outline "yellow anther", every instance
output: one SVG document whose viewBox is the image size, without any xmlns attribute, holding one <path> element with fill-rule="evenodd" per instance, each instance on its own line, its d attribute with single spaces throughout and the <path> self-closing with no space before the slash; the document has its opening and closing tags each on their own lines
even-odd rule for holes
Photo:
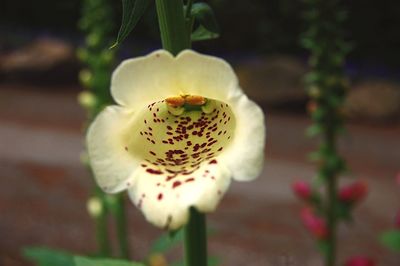
<svg viewBox="0 0 400 266">
<path fill-rule="evenodd" d="M 194 105 L 204 105 L 206 102 L 206 98 L 202 97 L 204 96 L 193 95 L 189 95 L 185 97 L 185 100 L 187 104 Z"/>
<path fill-rule="evenodd" d="M 172 97 L 169 97 L 165 99 L 166 103 L 170 106 L 175 107 L 179 107 L 183 105 L 184 105 L 185 101 L 185 99 L 181 96 L 176 96 Z"/>
</svg>

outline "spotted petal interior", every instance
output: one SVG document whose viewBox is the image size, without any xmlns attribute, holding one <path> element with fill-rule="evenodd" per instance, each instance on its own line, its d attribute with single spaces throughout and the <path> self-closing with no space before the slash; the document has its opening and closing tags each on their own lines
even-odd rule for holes
<svg viewBox="0 0 400 266">
<path fill-rule="evenodd" d="M 125 146 L 120 148 L 135 156 L 144 159 L 141 165 L 148 173 L 156 175 L 167 175 L 167 179 L 159 181 L 164 185 L 168 182 L 172 182 L 176 187 L 179 181 L 177 177 L 182 176 L 188 177 L 201 167 L 200 165 L 206 163 L 211 164 L 218 163 L 216 158 L 230 142 L 235 127 L 234 116 L 228 104 L 213 100 L 208 100 L 213 102 L 213 108 L 206 114 L 199 108 L 192 110 L 187 110 L 177 117 L 168 111 L 167 104 L 163 101 L 155 102 L 148 105 L 137 117 L 138 121 L 134 121 L 130 134 L 127 134 Z"/>
<path fill-rule="evenodd" d="M 208 99 L 207 109 L 185 107 L 185 111 L 179 115 L 175 115 L 170 112 L 167 104 L 164 100 L 151 103 L 138 113 L 125 137 L 123 149 L 129 154 L 142 160 L 141 167 L 141 172 L 152 176 L 151 181 L 155 191 L 158 187 L 160 191 L 166 188 L 176 192 L 186 185 L 203 179 L 216 180 L 216 176 L 212 174 L 211 168 L 219 163 L 217 157 L 230 144 L 235 128 L 235 120 L 233 112 L 228 104 L 215 100 Z M 157 196 L 157 200 L 162 201 L 164 197 L 161 191 Z"/>
</svg>

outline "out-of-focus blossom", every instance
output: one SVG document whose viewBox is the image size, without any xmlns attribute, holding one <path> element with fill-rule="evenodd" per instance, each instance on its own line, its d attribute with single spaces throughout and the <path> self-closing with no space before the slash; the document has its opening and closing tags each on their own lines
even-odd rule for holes
<svg viewBox="0 0 400 266">
<path fill-rule="evenodd" d="M 311 208 L 307 207 L 301 210 L 301 214 L 300 215 L 303 222 L 306 228 L 311 232 L 313 236 L 320 240 L 322 240 L 326 238 L 328 234 L 328 230 L 326 224 L 326 223 L 323 218 L 317 216 Z"/>
<path fill-rule="evenodd" d="M 370 258 L 362 256 L 355 256 L 350 258 L 346 261 L 345 266 L 374 266 L 376 265 L 374 261 Z"/>
<path fill-rule="evenodd" d="M 399 209 L 395 218 L 395 227 L 398 229 L 400 229 L 400 211 Z"/>
<path fill-rule="evenodd" d="M 311 187 L 309 183 L 305 181 L 297 181 L 292 184 L 292 189 L 296 196 L 301 199 L 306 201 L 310 199 L 312 195 L 312 192 Z"/>
<path fill-rule="evenodd" d="M 367 195 L 368 191 L 368 186 L 366 182 L 362 181 L 357 181 L 345 187 L 344 187 L 339 190 L 339 199 L 344 202 L 349 203 L 354 203 L 358 202 L 364 198 Z"/>
</svg>

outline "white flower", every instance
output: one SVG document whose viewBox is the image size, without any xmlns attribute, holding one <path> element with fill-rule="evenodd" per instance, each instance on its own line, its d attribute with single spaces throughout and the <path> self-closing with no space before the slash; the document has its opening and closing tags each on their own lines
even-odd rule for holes
<svg viewBox="0 0 400 266">
<path fill-rule="evenodd" d="M 265 129 L 263 112 L 255 103 L 249 100 L 239 87 L 237 78 L 229 64 L 223 60 L 215 57 L 202 55 L 190 50 L 185 50 L 175 57 L 166 51 L 158 50 L 146 56 L 124 61 L 115 71 L 112 77 L 111 92 L 118 105 L 108 107 L 100 113 L 90 127 L 87 134 L 87 143 L 90 160 L 98 184 L 106 192 L 115 193 L 126 189 L 135 205 L 141 209 L 148 221 L 159 227 L 176 230 L 188 221 L 189 207 L 193 206 L 201 212 L 213 212 L 229 186 L 231 178 L 241 181 L 252 180 L 260 174 L 264 159 Z"/>
</svg>

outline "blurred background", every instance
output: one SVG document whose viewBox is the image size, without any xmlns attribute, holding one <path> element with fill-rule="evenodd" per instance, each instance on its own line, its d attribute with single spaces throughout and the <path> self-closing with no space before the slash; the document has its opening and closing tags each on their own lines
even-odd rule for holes
<svg viewBox="0 0 400 266">
<path fill-rule="evenodd" d="M 77 26 L 81 11 L 81 0 L 62 1 L 40 0 L 35 1 L 1 0 L 0 8 L 0 265 L 29 265 L 20 255 L 21 247 L 32 245 L 43 245 L 89 254 L 95 247 L 92 223 L 86 211 L 86 200 L 93 185 L 90 176 L 79 160 L 83 147 L 83 131 L 86 114 L 77 101 L 77 95 L 82 89 L 79 84 L 78 75 L 82 66 L 76 56 L 76 49 L 83 45 L 85 38 Z M 307 69 L 307 52 L 301 46 L 299 40 L 305 26 L 302 22 L 303 5 L 301 1 L 279 0 L 210 0 L 221 29 L 220 39 L 196 43 L 193 49 L 222 57 L 233 64 L 244 90 L 263 107 L 266 113 L 268 130 L 265 171 L 259 179 L 250 183 L 234 183 L 216 213 L 210 215 L 209 224 L 216 231 L 209 239 L 210 253 L 222 257 L 222 265 L 311 265 L 320 265 L 321 261 L 311 238 L 302 225 L 298 215 L 302 205 L 292 194 L 290 184 L 297 179 L 310 180 L 314 175 L 316 167 L 307 160 L 307 154 L 316 147 L 317 141 L 306 137 L 304 131 L 311 122 L 307 114 L 307 97 L 303 80 Z M 392 227 L 396 210 L 400 207 L 400 187 L 396 186 L 395 177 L 400 171 L 400 30 L 400 1 L 380 1 L 345 1 L 349 16 L 346 25 L 346 38 L 353 45 L 345 67 L 351 86 L 344 107 L 348 129 L 341 137 L 340 150 L 347 160 L 352 171 L 342 178 L 344 183 L 356 177 L 369 181 L 370 191 L 367 200 L 356 209 L 353 223 L 341 226 L 339 232 L 340 252 L 338 257 L 342 260 L 350 255 L 367 254 L 376 259 L 379 265 L 400 265 L 400 257 L 380 245 L 378 238 L 380 233 Z M 161 47 L 155 11 L 151 6 L 118 53 L 118 60 L 143 54 Z M 161 232 L 145 222 L 133 205 L 128 210 L 133 256 L 138 259 L 143 258 L 152 242 Z M 115 38 L 121 16 L 121 1 L 112 1 L 115 14 Z"/>
</svg>

